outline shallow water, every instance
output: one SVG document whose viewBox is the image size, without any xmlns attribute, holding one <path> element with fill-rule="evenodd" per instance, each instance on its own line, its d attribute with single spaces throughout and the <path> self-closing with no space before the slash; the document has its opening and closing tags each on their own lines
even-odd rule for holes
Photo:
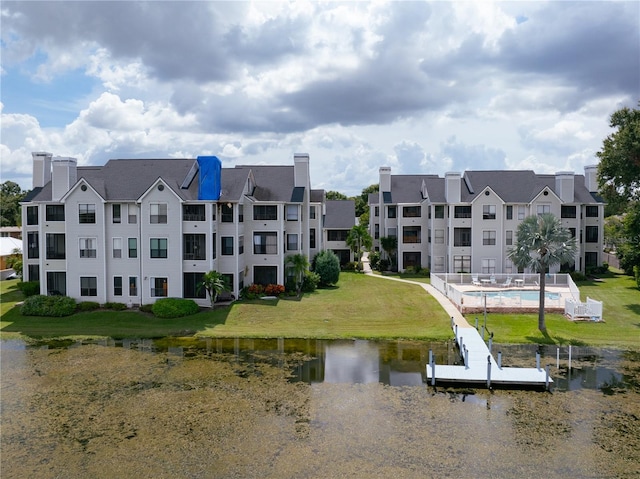
<svg viewBox="0 0 640 479">
<path fill-rule="evenodd" d="M 479 477 L 636 477 L 640 476 L 640 368 L 638 354 L 596 350 L 575 351 L 570 371 L 563 356 L 559 368 L 553 368 L 556 387 L 553 392 L 430 388 L 421 381 L 429 347 L 436 352 L 437 362 L 457 361 L 457 353 L 450 343 L 250 340 L 183 340 L 106 342 L 102 345 L 43 344 L 28 348 L 21 342 L 2 342 L 1 449 L 0 475 L 4 478 L 43 477 L 187 477 L 241 478 L 360 477 L 370 478 Z M 502 346 L 505 365 L 534 365 L 531 348 Z M 544 362 L 556 364 L 557 350 L 543 350 Z"/>
</svg>

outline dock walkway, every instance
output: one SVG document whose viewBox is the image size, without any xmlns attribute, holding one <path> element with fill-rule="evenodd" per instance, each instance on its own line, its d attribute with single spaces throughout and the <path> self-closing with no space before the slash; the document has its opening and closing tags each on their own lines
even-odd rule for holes
<svg viewBox="0 0 640 479">
<path fill-rule="evenodd" d="M 483 384 L 488 386 L 495 385 L 511 386 L 548 387 L 553 381 L 547 374 L 546 370 L 538 367 L 530 368 L 509 368 L 499 367 L 497 362 L 489 350 L 487 345 L 476 329 L 469 324 L 457 308 L 453 305 L 449 299 L 429 284 L 380 275 L 373 274 L 368 262 L 368 258 L 363 257 L 363 269 L 365 274 L 369 274 L 373 277 L 419 285 L 437 300 L 451 319 L 451 325 L 463 359 L 468 358 L 464 366 L 455 366 L 432 364 L 428 364 L 426 368 L 426 376 L 428 384 L 433 384 L 433 372 L 435 368 L 435 383 L 455 383 L 473 385 Z M 467 354 L 463 354 L 466 347 Z"/>
</svg>

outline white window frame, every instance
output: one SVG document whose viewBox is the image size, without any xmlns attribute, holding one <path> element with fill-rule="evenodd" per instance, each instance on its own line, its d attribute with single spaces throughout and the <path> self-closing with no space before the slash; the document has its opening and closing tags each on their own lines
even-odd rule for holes
<svg viewBox="0 0 640 479">
<path fill-rule="evenodd" d="M 97 258 L 97 237 L 80 237 L 79 240 L 79 252 L 80 258 Z"/>
</svg>

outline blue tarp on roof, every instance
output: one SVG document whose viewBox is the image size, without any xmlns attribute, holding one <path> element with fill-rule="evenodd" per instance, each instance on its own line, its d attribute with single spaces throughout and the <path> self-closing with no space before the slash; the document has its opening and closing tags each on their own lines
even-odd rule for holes
<svg viewBox="0 0 640 479">
<path fill-rule="evenodd" d="M 221 161 L 215 156 L 198 156 L 197 160 L 199 168 L 199 181 L 198 200 L 217 200 L 220 198 L 221 188 Z"/>
</svg>

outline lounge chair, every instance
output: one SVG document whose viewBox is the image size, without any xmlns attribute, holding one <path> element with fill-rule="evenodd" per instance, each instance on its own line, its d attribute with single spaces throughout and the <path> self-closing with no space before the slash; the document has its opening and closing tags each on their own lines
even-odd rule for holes
<svg viewBox="0 0 640 479">
<path fill-rule="evenodd" d="M 506 288 L 510 286 L 511 284 L 512 279 L 511 277 L 507 277 L 506 281 L 499 286 Z"/>
<path fill-rule="evenodd" d="M 478 276 L 472 276 L 472 284 L 476 286 L 481 286 L 481 284 L 479 280 L 478 281 Z"/>
<path fill-rule="evenodd" d="M 490 283 L 491 285 L 495 285 L 497 284 L 495 276 L 491 275 L 493 276 L 490 276 Z"/>
</svg>

